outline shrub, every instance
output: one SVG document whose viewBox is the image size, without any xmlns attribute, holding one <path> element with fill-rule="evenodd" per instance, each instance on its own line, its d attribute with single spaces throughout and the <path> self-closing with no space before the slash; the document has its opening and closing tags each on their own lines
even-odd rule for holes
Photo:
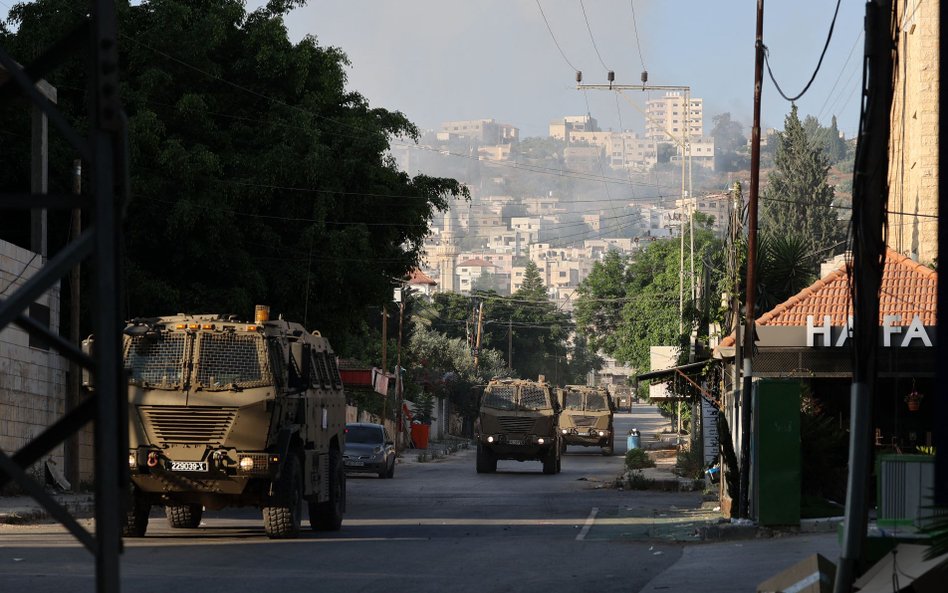
<svg viewBox="0 0 948 593">
<path fill-rule="evenodd" d="M 633 470 L 645 468 L 655 467 L 655 463 L 643 449 L 631 449 L 626 453 L 625 460 L 625 465 L 629 470 Z"/>
</svg>

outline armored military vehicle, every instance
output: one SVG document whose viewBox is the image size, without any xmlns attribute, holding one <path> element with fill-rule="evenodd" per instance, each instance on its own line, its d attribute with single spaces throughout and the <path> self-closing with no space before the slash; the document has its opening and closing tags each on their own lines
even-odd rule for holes
<svg viewBox="0 0 948 593">
<path fill-rule="evenodd" d="M 262 509 L 264 528 L 269 538 L 293 538 L 299 534 L 304 500 L 308 505 L 310 524 L 314 530 L 339 530 L 344 516 L 346 487 L 342 456 L 345 425 L 345 399 L 336 360 L 328 340 L 316 332 L 308 333 L 301 324 L 269 319 L 267 308 L 258 306 L 254 322 L 239 321 L 235 316 L 188 315 L 132 320 L 124 330 L 124 361 L 128 379 L 129 431 L 129 463 L 132 498 L 122 533 L 132 538 L 145 536 L 151 506 L 162 505 L 172 528 L 197 528 L 204 510 L 235 506 L 254 506 Z"/>
<path fill-rule="evenodd" d="M 504 379 L 491 380 L 485 390 L 481 401 L 475 436 L 477 441 L 476 468 L 478 473 L 496 472 L 497 459 L 510 459 L 519 461 L 538 460 L 543 463 L 543 474 L 554 474 L 560 471 L 561 459 L 560 433 L 558 427 L 559 405 L 550 386 L 541 375 L 539 381 Z"/>
<path fill-rule="evenodd" d="M 564 446 L 569 445 L 598 446 L 602 448 L 603 455 L 612 455 L 614 450 L 613 441 L 614 436 L 613 427 L 614 408 L 611 397 L 605 388 L 574 385 L 568 385 L 558 391 L 562 405 L 559 426 Z"/>
</svg>

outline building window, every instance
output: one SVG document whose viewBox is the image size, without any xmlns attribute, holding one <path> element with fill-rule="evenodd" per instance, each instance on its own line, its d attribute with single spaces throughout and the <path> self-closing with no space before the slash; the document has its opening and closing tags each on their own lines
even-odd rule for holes
<svg viewBox="0 0 948 593">
<path fill-rule="evenodd" d="M 40 324 L 48 330 L 50 327 L 50 311 L 49 307 L 38 303 L 32 303 L 29 308 L 29 317 Z M 41 337 L 29 334 L 29 347 L 48 351 L 50 347 L 48 342 Z"/>
</svg>

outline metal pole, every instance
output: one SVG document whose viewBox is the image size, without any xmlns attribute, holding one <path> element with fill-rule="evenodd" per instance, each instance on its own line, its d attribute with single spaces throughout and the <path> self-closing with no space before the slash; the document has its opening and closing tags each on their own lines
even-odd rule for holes
<svg viewBox="0 0 948 593">
<path fill-rule="evenodd" d="M 388 318 L 387 305 L 383 305 L 381 314 L 382 320 L 382 328 L 381 332 L 382 336 L 381 353 L 381 370 L 383 375 L 387 375 L 387 322 Z M 388 398 L 387 387 L 386 392 L 383 396 L 383 415 L 382 413 L 383 422 L 385 422 L 387 418 L 387 404 Z M 386 380 L 386 387 L 387 385 L 387 378 Z"/>
<path fill-rule="evenodd" d="M 77 262 L 70 273 L 70 342 L 77 347 L 81 347 L 80 314 L 80 278 L 81 264 Z M 76 490 L 80 480 L 79 438 L 78 433 L 73 432 L 66 439 L 64 451 L 64 468 L 67 479 Z M 81 384 L 81 369 L 77 363 L 71 361 L 70 366 L 69 384 L 66 397 L 65 408 L 67 413 L 76 407 L 79 403 Z M 74 240 L 81 235 L 81 209 L 75 208 L 71 213 L 70 240 Z M 73 165 L 73 193 L 81 196 L 81 183 L 82 161 L 76 158 Z"/>
<path fill-rule="evenodd" d="M 401 367 L 401 357 L 403 330 L 404 308 L 404 294 L 399 303 L 399 330 L 397 354 L 396 379 L 396 387 L 398 408 L 397 413 L 398 430 L 400 434 L 404 432 L 403 419 L 403 410 L 404 406 L 403 397 L 403 389 Z"/>
<path fill-rule="evenodd" d="M 743 376 L 741 398 L 740 517 L 747 518 L 749 513 L 750 454 L 752 370 L 752 362 L 755 332 L 754 328 L 755 316 L 757 238 L 760 155 L 760 120 L 764 54 L 763 45 L 763 30 L 764 0 L 757 0 L 755 78 L 751 157 L 750 188 L 748 211 L 748 242 L 745 309 L 746 321 L 743 349 Z"/>
<path fill-rule="evenodd" d="M 48 119 L 46 114 L 37 106 L 33 104 L 31 118 L 31 193 L 36 194 L 46 194 L 48 190 L 48 161 L 49 153 L 48 130 Z M 35 207 L 31 212 L 30 243 L 31 251 L 41 255 L 42 261 L 46 260 L 48 256 L 47 221 L 47 210 Z M 39 91 L 54 104 L 57 98 L 57 93 L 56 89 L 44 81 L 39 81 L 36 86 Z"/>
<path fill-rule="evenodd" d="M 474 369 L 477 370 L 478 366 L 479 354 L 481 345 L 481 341 L 483 322 L 483 301 L 479 305 L 478 318 L 477 322 L 476 339 L 474 357 Z"/>
<path fill-rule="evenodd" d="M 512 371 L 512 318 L 508 318 L 508 370 Z"/>
</svg>

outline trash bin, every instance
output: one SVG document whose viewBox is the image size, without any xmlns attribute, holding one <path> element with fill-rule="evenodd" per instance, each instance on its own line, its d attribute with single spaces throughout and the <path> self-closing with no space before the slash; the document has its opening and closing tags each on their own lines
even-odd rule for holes
<svg viewBox="0 0 948 593">
<path fill-rule="evenodd" d="M 640 432 L 634 428 L 629 431 L 627 438 L 627 450 L 637 449 L 641 449 Z"/>
<path fill-rule="evenodd" d="M 411 439 L 415 448 L 420 449 L 427 449 L 429 444 L 430 428 L 430 424 L 413 423 L 411 426 Z"/>
</svg>

